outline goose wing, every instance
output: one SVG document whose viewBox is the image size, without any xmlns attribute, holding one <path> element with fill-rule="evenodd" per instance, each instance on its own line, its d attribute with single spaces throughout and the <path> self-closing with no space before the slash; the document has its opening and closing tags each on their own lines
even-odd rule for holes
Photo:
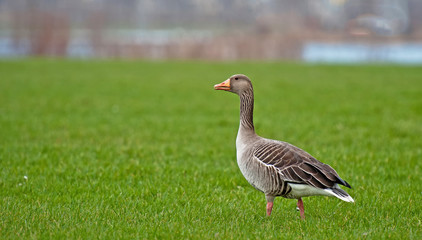
<svg viewBox="0 0 422 240">
<path fill-rule="evenodd" d="M 323 189 L 328 188 L 332 188 L 337 184 L 341 184 L 347 187 L 352 188 L 347 182 L 340 178 L 336 171 L 330 166 L 319 161 L 305 151 L 286 142 L 274 141 L 265 139 L 266 141 L 257 144 L 254 149 L 253 154 L 256 159 L 266 165 L 269 165 L 275 167 L 283 180 L 289 182 L 310 185 L 314 187 Z"/>
</svg>

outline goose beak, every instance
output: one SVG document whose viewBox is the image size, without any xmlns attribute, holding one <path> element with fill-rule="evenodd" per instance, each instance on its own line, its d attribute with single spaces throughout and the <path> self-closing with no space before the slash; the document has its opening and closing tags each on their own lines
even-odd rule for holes
<svg viewBox="0 0 422 240">
<path fill-rule="evenodd" d="M 227 80 L 219 84 L 214 85 L 214 89 L 217 90 L 222 90 L 229 91 L 230 89 L 230 79 L 227 79 Z"/>
</svg>

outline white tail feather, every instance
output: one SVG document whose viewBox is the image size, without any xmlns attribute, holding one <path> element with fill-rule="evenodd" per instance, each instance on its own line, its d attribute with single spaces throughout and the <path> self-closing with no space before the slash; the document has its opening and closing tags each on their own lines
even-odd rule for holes
<svg viewBox="0 0 422 240">
<path fill-rule="evenodd" d="M 325 189 L 323 190 L 334 196 L 344 201 L 349 202 L 354 202 L 354 199 L 344 191 L 340 189 L 341 190 L 335 189 Z"/>
<path fill-rule="evenodd" d="M 309 185 L 303 184 L 288 183 L 292 188 L 289 199 L 290 198 L 298 198 L 303 197 L 320 195 L 327 196 L 333 196 L 347 202 L 354 202 L 354 200 L 348 193 L 343 190 L 336 184 L 335 183 L 334 188 L 329 188 L 325 189 L 317 188 L 314 187 Z"/>
</svg>

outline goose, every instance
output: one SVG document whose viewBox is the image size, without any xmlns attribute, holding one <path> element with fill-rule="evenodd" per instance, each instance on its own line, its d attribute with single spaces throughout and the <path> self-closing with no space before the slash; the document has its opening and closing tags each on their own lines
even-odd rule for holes
<svg viewBox="0 0 422 240">
<path fill-rule="evenodd" d="M 242 74 L 236 74 L 219 84 L 214 85 L 214 90 L 222 90 L 234 93 L 238 95 L 240 99 L 240 122 L 236 142 L 236 152 L 237 162 L 241 172 L 248 182 L 255 188 L 265 194 L 266 202 L 266 212 L 269 217 L 272 211 L 274 199 L 279 196 L 290 199 L 297 199 L 297 208 L 300 212 L 301 219 L 305 219 L 304 207 L 302 198 L 310 196 L 329 196 L 336 197 L 347 202 L 354 202 L 353 198 L 345 191 L 338 186 L 343 185 L 349 188 L 352 188 L 346 181 L 342 179 L 332 167 L 319 161 L 303 150 L 287 142 L 268 139 L 261 137 L 256 134 L 253 122 L 254 94 L 251 80 L 246 76 Z"/>
</svg>

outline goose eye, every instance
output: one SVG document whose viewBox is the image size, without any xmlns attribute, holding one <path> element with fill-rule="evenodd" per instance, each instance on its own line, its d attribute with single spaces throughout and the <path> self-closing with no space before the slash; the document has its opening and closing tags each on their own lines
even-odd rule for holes
<svg viewBox="0 0 422 240">
<path fill-rule="evenodd" d="M 238 80 L 237 76 L 235 79 L 236 80 Z"/>
</svg>

